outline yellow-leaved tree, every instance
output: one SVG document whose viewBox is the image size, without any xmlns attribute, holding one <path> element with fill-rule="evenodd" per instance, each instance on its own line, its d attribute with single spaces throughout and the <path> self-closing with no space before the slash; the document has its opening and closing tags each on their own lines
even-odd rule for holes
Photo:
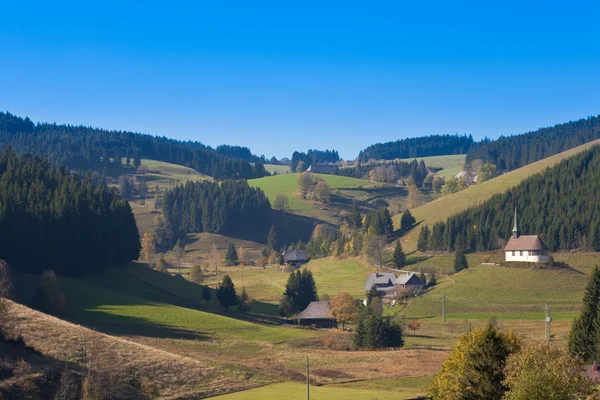
<svg viewBox="0 0 600 400">
<path fill-rule="evenodd" d="M 342 330 L 344 327 L 345 322 L 357 322 L 359 315 L 359 309 L 357 301 L 347 292 L 341 292 L 330 301 L 330 311 L 331 317 L 337 320 L 342 322 Z"/>
</svg>

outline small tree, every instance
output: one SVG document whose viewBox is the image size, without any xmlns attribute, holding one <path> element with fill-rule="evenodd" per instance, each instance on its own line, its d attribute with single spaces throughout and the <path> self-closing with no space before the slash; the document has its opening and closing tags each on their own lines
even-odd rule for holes
<svg viewBox="0 0 600 400">
<path fill-rule="evenodd" d="M 456 273 L 468 268 L 468 264 L 467 259 L 463 251 L 459 250 L 457 250 L 455 255 L 454 266 L 454 270 Z"/>
<path fill-rule="evenodd" d="M 299 161 L 297 164 L 295 173 L 296 172 L 298 173 L 302 173 L 305 169 L 305 162 L 303 161 Z"/>
<path fill-rule="evenodd" d="M 207 305 L 211 300 L 211 292 L 208 286 L 203 286 L 201 296 L 202 298 L 205 302 Z"/>
<path fill-rule="evenodd" d="M 238 259 L 241 265 L 243 266 L 248 265 L 249 261 L 248 258 L 248 254 L 244 247 L 240 246 L 237 251 Z"/>
<path fill-rule="evenodd" d="M 415 335 L 417 330 L 419 330 L 421 327 L 420 323 L 416 320 L 412 320 L 407 324 L 407 328 L 412 331 L 413 331 L 413 336 Z"/>
<path fill-rule="evenodd" d="M 393 254 L 393 263 L 396 268 L 399 269 L 403 268 L 405 264 L 406 257 L 403 251 L 401 244 L 399 240 L 397 240 L 396 243 Z"/>
<path fill-rule="evenodd" d="M 185 253 L 185 249 L 181 242 L 182 241 L 178 239 L 173 249 L 173 253 L 178 263 L 178 273 L 181 274 L 181 259 L 184 257 Z"/>
<path fill-rule="evenodd" d="M 237 305 L 238 298 L 235 289 L 235 287 L 230 276 L 226 274 L 223 279 L 217 290 L 216 297 L 220 305 L 227 311 L 229 307 Z"/>
<path fill-rule="evenodd" d="M 239 312 L 247 312 L 251 309 L 253 301 L 248 295 L 245 288 L 243 288 L 242 293 L 239 297 L 238 299 L 237 308 Z"/>
<path fill-rule="evenodd" d="M 161 253 L 159 256 L 159 261 L 157 262 L 156 269 L 159 272 L 168 274 L 168 266 L 165 260 L 164 256 L 165 255 Z"/>
<path fill-rule="evenodd" d="M 429 229 L 427 225 L 426 225 L 421 228 L 418 239 L 417 248 L 419 251 L 423 252 L 427 250 L 427 246 L 429 238 L 429 233 L 430 235 Z"/>
<path fill-rule="evenodd" d="M 405 231 L 411 228 L 416 222 L 416 220 L 409 210 L 405 210 L 401 217 L 401 228 L 404 232 Z"/>
<path fill-rule="evenodd" d="M 277 194 L 275 197 L 273 204 L 274 209 L 282 211 L 288 211 L 289 209 L 289 199 L 286 195 L 282 194 Z"/>
<path fill-rule="evenodd" d="M 434 287 L 437 283 L 436 275 L 433 271 L 429 276 L 429 281 L 427 285 L 429 287 Z"/>
<path fill-rule="evenodd" d="M 39 285 L 36 291 L 32 302 L 35 308 L 45 313 L 53 315 L 59 315 L 63 313 L 66 305 L 66 298 L 60 289 L 58 280 L 54 271 L 45 271 L 41 277 Z"/>
<path fill-rule="evenodd" d="M 386 251 L 385 248 L 387 244 L 387 237 L 383 235 L 373 235 L 369 241 L 366 249 L 366 253 L 368 258 L 371 263 L 377 266 L 382 267 L 384 263 L 384 259 L 386 255 Z"/>
<path fill-rule="evenodd" d="M 270 264 L 279 264 L 280 262 L 280 255 L 276 251 L 272 251 L 270 255 L 268 260 Z"/>
<path fill-rule="evenodd" d="M 315 189 L 315 200 L 319 201 L 325 204 L 329 203 L 331 199 L 331 190 L 328 184 L 324 181 L 319 181 L 316 186 Z"/>
<path fill-rule="evenodd" d="M 266 256 L 262 255 L 257 262 L 259 266 L 261 266 L 264 270 L 268 264 L 268 258 Z"/>
<path fill-rule="evenodd" d="M 330 313 L 331 317 L 337 320 L 342 322 L 342 330 L 345 326 L 345 322 L 357 322 L 359 315 L 359 310 L 358 305 L 356 301 L 349 293 L 345 292 L 341 292 L 330 301 Z"/>
<path fill-rule="evenodd" d="M 308 172 L 305 172 L 301 173 L 298 179 L 298 187 L 302 198 L 306 200 L 308 193 L 312 191 L 314 183 L 312 176 L 313 175 Z"/>
<path fill-rule="evenodd" d="M 203 272 L 200 265 L 199 264 L 195 264 L 191 267 L 190 272 L 190 280 L 195 283 L 200 284 L 203 280 Z"/>
<path fill-rule="evenodd" d="M 236 265 L 238 259 L 238 255 L 235 246 L 232 242 L 230 242 L 228 248 L 226 255 L 226 259 L 229 265 L 232 266 Z"/>
<path fill-rule="evenodd" d="M 144 258 L 148 266 L 151 267 L 152 257 L 155 251 L 155 244 L 154 235 L 148 232 L 143 235 L 141 243 L 142 251 L 144 255 Z"/>
<path fill-rule="evenodd" d="M 432 185 L 432 189 L 436 191 L 437 192 L 439 192 L 443 186 L 444 186 L 445 182 L 444 178 L 438 175 L 437 175 L 433 178 Z"/>
<path fill-rule="evenodd" d="M 218 269 L 219 267 L 222 263 L 222 258 L 221 254 L 217 249 L 216 244 L 213 243 L 210 254 L 209 259 L 210 257 L 210 262 L 212 266 L 215 269 L 216 279 L 218 283 Z"/>
</svg>

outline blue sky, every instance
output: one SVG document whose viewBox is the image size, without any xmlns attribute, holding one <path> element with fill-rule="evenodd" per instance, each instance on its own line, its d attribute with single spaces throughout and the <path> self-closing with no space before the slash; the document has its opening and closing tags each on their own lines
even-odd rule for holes
<svg viewBox="0 0 600 400">
<path fill-rule="evenodd" d="M 345 159 L 354 158 L 362 148 L 372 143 L 437 133 L 470 133 L 476 138 L 515 134 L 600 113 L 600 30 L 596 27 L 600 6 L 591 2 L 443 2 L 287 1 L 267 2 L 205 1 L 189 2 L 47 2 L 3 0 L 0 11 L 0 109 L 40 121 L 79 124 L 199 140 L 212 146 L 223 143 L 249 146 L 257 154 L 289 156 L 293 150 L 336 148 Z"/>
</svg>

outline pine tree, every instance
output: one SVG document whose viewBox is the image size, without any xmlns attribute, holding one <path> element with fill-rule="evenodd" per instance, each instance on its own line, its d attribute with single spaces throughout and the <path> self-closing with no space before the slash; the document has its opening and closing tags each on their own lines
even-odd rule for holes
<svg viewBox="0 0 600 400">
<path fill-rule="evenodd" d="M 277 235 L 276 230 L 274 225 L 271 225 L 271 226 L 268 233 L 267 240 L 267 249 L 268 253 L 272 253 L 271 252 L 276 250 L 277 242 Z"/>
<path fill-rule="evenodd" d="M 208 304 L 211 300 L 212 296 L 211 297 L 211 292 L 208 286 L 203 286 L 201 296 L 204 301 Z"/>
<path fill-rule="evenodd" d="M 227 311 L 229 307 L 237 304 L 238 297 L 237 296 L 234 285 L 229 275 L 225 274 L 223 279 L 217 290 L 216 297 L 220 305 Z"/>
<path fill-rule="evenodd" d="M 396 268 L 399 269 L 403 268 L 405 264 L 406 257 L 403 251 L 401 244 L 399 240 L 397 240 L 396 243 L 393 254 L 393 263 Z"/>
<path fill-rule="evenodd" d="M 419 234 L 418 242 L 417 245 L 417 249 L 422 252 L 426 251 L 428 246 L 429 238 L 429 229 L 427 225 L 423 226 Z"/>
<path fill-rule="evenodd" d="M 231 267 L 237 264 L 238 258 L 237 251 L 234 244 L 230 241 L 226 255 L 226 259 Z"/>
<path fill-rule="evenodd" d="M 571 354 L 579 357 L 588 362 L 596 360 L 600 353 L 600 349 L 598 345 L 600 341 L 600 317 L 599 313 L 600 301 L 600 269 L 595 267 L 589 279 L 584 293 L 582 310 L 579 316 L 573 322 L 568 341 L 568 349 Z"/>
<path fill-rule="evenodd" d="M 251 307 L 250 300 L 245 288 L 243 288 L 242 293 L 239 297 L 238 299 L 237 308 L 239 312 L 245 312 L 249 311 Z"/>
<path fill-rule="evenodd" d="M 401 219 L 401 230 L 406 231 L 416 223 L 416 220 L 409 210 L 407 210 L 402 214 Z"/>
<path fill-rule="evenodd" d="M 454 272 L 459 272 L 463 270 L 468 268 L 468 264 L 467 259 L 463 251 L 457 250 L 455 254 L 454 267 Z"/>
</svg>

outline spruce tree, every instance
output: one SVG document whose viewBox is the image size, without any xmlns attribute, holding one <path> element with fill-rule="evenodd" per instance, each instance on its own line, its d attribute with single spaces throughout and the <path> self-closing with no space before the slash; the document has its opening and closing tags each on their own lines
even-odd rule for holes
<svg viewBox="0 0 600 400">
<path fill-rule="evenodd" d="M 568 341 L 568 346 L 569 352 L 573 355 L 581 357 L 585 362 L 595 361 L 600 354 L 600 349 L 598 345 L 600 341 L 600 317 L 599 313 L 600 299 L 600 269 L 595 267 L 587 284 L 583 299 L 583 306 L 580 314 L 573 322 Z"/>
<path fill-rule="evenodd" d="M 454 272 L 459 272 L 463 270 L 468 268 L 468 263 L 465 255 L 463 251 L 459 250 L 457 250 L 455 254 L 454 267 Z"/>
<path fill-rule="evenodd" d="M 401 219 L 401 230 L 406 231 L 416 223 L 416 219 L 412 215 L 410 211 L 411 210 L 407 210 L 402 214 Z"/>
<path fill-rule="evenodd" d="M 429 229 L 427 225 L 423 226 L 419 234 L 418 242 L 417 245 L 417 249 L 422 252 L 426 251 L 428 246 L 429 236 Z"/>
<path fill-rule="evenodd" d="M 403 268 L 405 264 L 406 257 L 403 251 L 401 244 L 399 240 L 397 240 L 396 243 L 393 254 L 393 263 L 396 268 L 399 269 Z"/>
<path fill-rule="evenodd" d="M 243 287 L 242 294 L 239 296 L 237 304 L 237 308 L 239 312 L 246 312 L 250 310 L 250 299 L 245 289 Z"/>
<path fill-rule="evenodd" d="M 208 304 L 210 301 L 212 297 L 211 294 L 211 292 L 208 286 L 203 286 L 201 296 L 204 301 Z"/>
<path fill-rule="evenodd" d="M 225 274 L 223 279 L 217 290 L 216 297 L 222 307 L 227 311 L 229 307 L 237 304 L 238 297 L 237 296 L 234 285 L 229 275 Z"/>
<path fill-rule="evenodd" d="M 267 240 L 267 249 L 269 253 L 276 250 L 277 242 L 277 235 L 276 230 L 274 225 L 271 225 L 271 226 L 268 233 Z"/>
<path fill-rule="evenodd" d="M 237 251 L 234 244 L 230 241 L 229 246 L 226 255 L 226 259 L 231 267 L 237 264 L 238 258 Z"/>
</svg>

